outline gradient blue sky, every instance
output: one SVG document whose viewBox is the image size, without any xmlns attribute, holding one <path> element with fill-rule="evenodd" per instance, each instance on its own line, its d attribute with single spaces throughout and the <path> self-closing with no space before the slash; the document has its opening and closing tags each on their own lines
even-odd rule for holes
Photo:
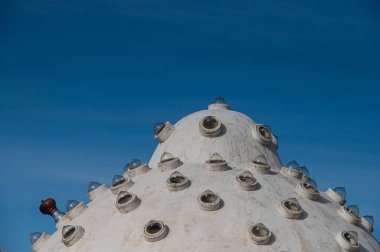
<svg viewBox="0 0 380 252">
<path fill-rule="evenodd" d="M 54 232 L 54 224 L 51 218 L 40 214 L 38 208 L 40 200 L 51 196 L 57 200 L 59 208 L 64 211 L 67 199 L 87 200 L 87 188 L 89 180 L 110 183 L 113 175 L 122 173 L 124 164 L 136 156 L 147 162 L 157 143 L 153 138 L 152 124 L 157 121 L 175 121 L 192 112 L 203 109 L 217 95 L 223 95 L 235 110 L 243 112 L 257 121 L 271 125 L 275 134 L 280 138 L 279 152 L 284 163 L 293 158 L 306 165 L 322 190 L 337 186 L 347 186 L 349 204 L 359 204 L 362 214 L 371 214 L 380 222 L 379 180 L 380 128 L 380 3 L 375 0 L 323 0 L 315 2 L 298 0 L 280 1 L 148 1 L 112 1 L 1 0 L 0 5 L 0 248 L 6 251 L 29 251 L 29 231 Z M 379 238 L 380 232 L 376 230 L 374 234 Z"/>
</svg>

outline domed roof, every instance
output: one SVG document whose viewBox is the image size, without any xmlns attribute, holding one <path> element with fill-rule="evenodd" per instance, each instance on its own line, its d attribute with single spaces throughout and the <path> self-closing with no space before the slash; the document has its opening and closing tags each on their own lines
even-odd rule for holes
<svg viewBox="0 0 380 252">
<path fill-rule="evenodd" d="M 345 187 L 337 187 L 333 189 L 337 194 L 339 194 L 344 200 L 346 197 L 346 193 L 347 195 Z"/>
<path fill-rule="evenodd" d="M 68 200 L 66 206 L 66 210 L 69 211 L 74 208 L 79 204 L 79 202 L 75 200 Z"/>
<path fill-rule="evenodd" d="M 271 145 L 264 146 L 257 142 L 254 135 L 256 123 L 252 119 L 241 113 L 229 110 L 219 110 L 211 109 L 201 111 L 188 115 L 175 124 L 175 131 L 166 141 L 158 145 L 149 163 L 150 166 L 155 165 L 159 162 L 162 155 L 165 151 L 170 153 L 179 158 L 184 162 L 191 163 L 201 163 L 209 159 L 211 155 L 216 152 L 222 156 L 229 164 L 236 164 L 247 163 L 262 154 L 268 160 L 268 164 L 275 170 L 279 170 L 281 166 L 279 158 L 275 146 Z M 207 137 L 200 134 L 199 125 L 200 121 L 209 116 L 213 116 L 222 123 L 222 131 L 219 137 Z"/>
<path fill-rule="evenodd" d="M 174 129 L 165 141 L 159 143 L 149 162 L 149 169 L 143 168 L 141 160 L 132 160 L 128 166 L 127 172 L 135 171 L 127 187 L 116 193 L 114 188 L 101 187 L 95 191 L 86 209 L 73 219 L 65 220 L 67 225 L 83 227 L 84 235 L 68 248 L 62 242 L 62 227 L 48 238 L 38 251 L 131 251 L 135 252 L 152 251 L 331 251 L 341 251 L 335 235 L 343 231 L 358 233 L 361 248 L 365 251 L 380 251 L 380 246 L 376 239 L 363 228 L 349 223 L 338 212 L 340 205 L 329 198 L 326 193 L 320 191 L 318 200 L 311 200 L 295 191 L 301 181 L 284 175 L 280 172 L 281 165 L 276 146 L 268 135 L 263 139 L 255 122 L 243 114 L 225 109 L 211 109 L 197 112 L 185 117 L 174 125 Z M 287 217 L 279 210 L 280 203 L 293 197 L 303 209 L 298 221 Z M 203 165 L 214 153 L 218 153 L 228 164 L 228 169 L 221 171 L 213 171 L 204 169 Z M 159 170 L 158 166 L 164 153 L 169 153 L 184 163 L 172 170 Z M 265 246 L 256 244 L 250 236 L 251 227 L 265 227 L 270 235 Z M 253 179 L 260 185 L 253 190 L 242 190 L 236 186 L 236 177 L 243 174 Z M 268 174 L 261 174 L 251 167 L 252 161 L 261 155 L 271 170 Z M 215 132 L 204 134 L 200 123 L 206 116 L 212 116 L 217 119 Z M 168 180 L 172 174 L 186 178 L 181 180 L 172 179 L 171 190 L 168 189 Z M 128 196 L 123 202 L 116 207 L 117 196 L 122 194 Z M 89 185 L 89 189 L 98 188 L 100 183 Z M 202 192 L 211 192 L 210 197 L 206 197 Z M 147 224 L 152 224 L 150 230 L 146 229 Z M 181 190 L 176 190 L 176 182 Z"/>
<path fill-rule="evenodd" d="M 33 244 L 42 236 L 42 233 L 38 232 L 32 232 L 34 233 L 30 233 L 30 243 Z"/>
<path fill-rule="evenodd" d="M 300 167 L 297 161 L 293 160 L 291 161 L 285 166 L 291 169 L 299 170 L 299 166 Z"/>
<path fill-rule="evenodd" d="M 213 102 L 215 104 L 227 104 L 227 103 L 223 97 L 219 96 L 215 98 Z"/>
<path fill-rule="evenodd" d="M 92 181 L 91 181 L 88 186 L 88 192 L 90 192 L 94 190 L 100 186 L 102 185 L 98 182 Z"/>
<path fill-rule="evenodd" d="M 112 186 L 116 186 L 124 182 L 125 181 L 127 180 L 122 176 L 120 175 L 114 175 L 114 176 L 112 180 Z"/>
</svg>

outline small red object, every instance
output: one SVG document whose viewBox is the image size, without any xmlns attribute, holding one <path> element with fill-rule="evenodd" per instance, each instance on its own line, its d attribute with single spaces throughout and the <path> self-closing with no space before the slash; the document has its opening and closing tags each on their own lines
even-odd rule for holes
<svg viewBox="0 0 380 252">
<path fill-rule="evenodd" d="M 46 199 L 41 201 L 40 207 L 39 208 L 41 213 L 47 215 L 51 215 L 52 217 L 54 213 L 57 209 L 56 205 L 56 201 L 52 198 L 48 198 Z"/>
</svg>

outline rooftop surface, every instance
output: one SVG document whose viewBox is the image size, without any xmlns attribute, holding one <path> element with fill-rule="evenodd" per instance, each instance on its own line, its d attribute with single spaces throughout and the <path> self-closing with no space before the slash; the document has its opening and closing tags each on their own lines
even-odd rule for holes
<svg viewBox="0 0 380 252">
<path fill-rule="evenodd" d="M 80 226 L 85 230 L 83 237 L 69 248 L 62 243 L 62 225 L 44 244 L 39 251 L 214 251 L 227 251 L 310 251 L 322 250 L 329 251 L 342 251 L 336 240 L 336 235 L 343 231 L 357 232 L 361 251 L 379 251 L 380 245 L 370 232 L 360 224 L 356 225 L 347 222 L 337 211 L 341 206 L 322 191 L 316 201 L 306 198 L 295 190 L 303 180 L 289 177 L 280 172 L 282 166 L 278 156 L 273 136 L 264 144 L 257 139 L 261 136 L 257 129 L 259 125 L 243 114 L 225 109 L 210 109 L 197 112 L 185 117 L 174 125 L 174 129 L 164 141 L 158 145 L 149 163 L 149 169 L 134 174 L 132 169 L 123 175 L 134 182 L 126 191 L 135 195 L 140 199 L 140 203 L 131 211 L 127 213 L 119 211 L 115 204 L 118 198 L 110 189 L 103 190 L 95 189 L 96 195 L 81 214 L 72 220 L 65 220 L 65 225 Z M 168 234 L 158 241 L 150 242 L 145 239 L 144 226 L 151 220 L 162 221 L 168 229 Z M 249 227 L 262 222 L 272 234 L 266 245 L 255 245 L 249 236 Z M 213 211 L 204 211 L 199 205 L 198 197 L 208 189 L 220 197 L 222 203 Z M 290 219 L 284 216 L 281 211 L 281 202 L 293 198 L 297 199 L 303 210 L 300 218 Z M 167 187 L 167 180 L 175 170 L 190 180 L 190 185 L 180 191 L 170 191 Z M 223 128 L 215 137 L 203 136 L 200 125 L 210 116 L 220 122 Z M 236 177 L 249 170 L 258 182 L 258 187 L 250 191 L 243 190 L 237 186 Z M 228 164 L 228 168 L 220 171 L 210 170 L 204 164 L 216 151 Z M 157 168 L 165 151 L 182 161 L 180 165 L 167 170 Z M 270 167 L 270 171 L 265 174 L 256 169 L 252 162 L 259 155 L 264 155 L 266 164 Z"/>
</svg>

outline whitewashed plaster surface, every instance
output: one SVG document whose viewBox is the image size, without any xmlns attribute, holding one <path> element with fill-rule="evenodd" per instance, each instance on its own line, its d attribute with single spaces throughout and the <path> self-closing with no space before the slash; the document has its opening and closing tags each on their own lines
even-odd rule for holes
<svg viewBox="0 0 380 252">
<path fill-rule="evenodd" d="M 252 131 L 256 123 L 242 113 L 221 109 L 214 109 L 197 112 L 186 117 L 175 124 L 175 132 L 163 143 L 159 144 L 149 163 L 151 171 L 133 178 L 134 184 L 128 191 L 135 193 L 142 201 L 137 209 L 127 214 L 120 213 L 115 206 L 116 196 L 108 190 L 88 204 L 88 208 L 77 218 L 71 221 L 70 225 L 81 225 L 85 230 L 84 237 L 71 247 L 66 247 L 61 241 L 61 230 L 57 230 L 48 240 L 40 251 L 135 251 L 258 251 L 287 251 L 292 252 L 303 251 L 318 252 L 341 251 L 335 240 L 335 235 L 340 231 L 356 231 L 359 235 L 360 251 L 380 251 L 380 246 L 377 240 L 364 228 L 347 223 L 337 212 L 339 205 L 331 201 L 322 191 L 320 200 L 314 201 L 302 198 L 294 190 L 299 181 L 286 177 L 279 172 L 281 164 L 274 146 L 266 147 L 256 142 L 252 135 Z M 183 165 L 176 169 L 191 180 L 191 186 L 182 191 L 172 192 L 167 190 L 166 181 L 173 171 L 162 172 L 157 169 L 157 165 L 164 150 L 181 159 Z M 271 168 L 272 173 L 263 175 L 251 171 L 261 185 L 257 191 L 242 191 L 235 188 L 234 181 L 236 176 L 249 168 L 248 162 L 259 154 L 265 155 Z M 147 242 L 143 236 L 144 225 L 152 219 L 161 220 L 169 227 L 169 234 L 163 240 L 156 242 Z M 198 122 L 207 115 L 213 115 L 221 121 L 225 128 L 221 136 L 213 138 L 204 137 L 199 132 Z M 283 200 L 296 197 L 305 211 L 302 219 L 298 220 L 285 219 L 278 211 L 278 204 Z M 268 245 L 254 245 L 248 237 L 248 227 L 256 223 L 264 223 L 274 234 Z M 209 212 L 200 210 L 197 201 L 197 196 L 207 189 L 211 190 L 219 195 L 224 202 L 219 210 Z M 217 172 L 205 171 L 202 165 L 214 152 L 218 152 L 230 165 L 230 170 Z"/>
</svg>

